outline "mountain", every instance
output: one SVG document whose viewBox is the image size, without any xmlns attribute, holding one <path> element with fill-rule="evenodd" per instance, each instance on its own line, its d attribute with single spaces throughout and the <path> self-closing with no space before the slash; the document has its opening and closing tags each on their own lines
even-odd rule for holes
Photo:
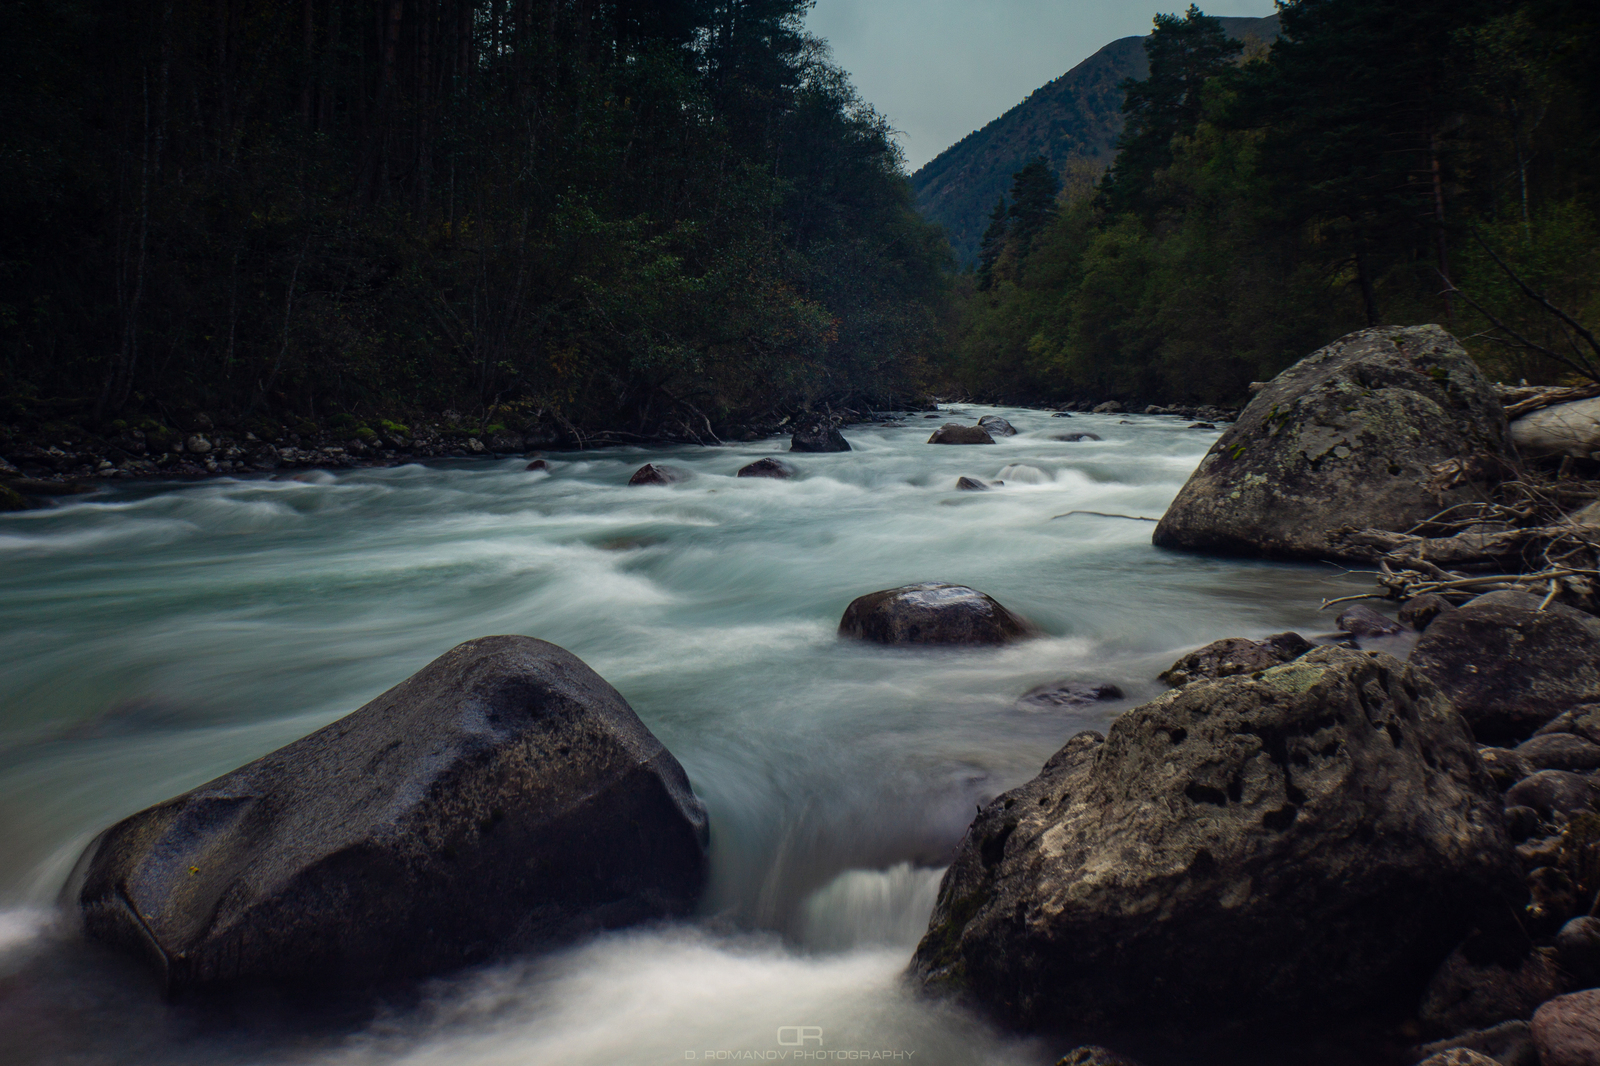
<svg viewBox="0 0 1600 1066">
<path fill-rule="evenodd" d="M 918 208 L 926 218 L 943 226 L 962 265 L 973 261 L 989 214 L 998 198 L 1009 191 L 1013 174 L 1035 155 L 1043 154 L 1060 174 L 1074 161 L 1083 161 L 1102 169 L 1111 163 L 1122 124 L 1120 84 L 1127 78 L 1142 79 L 1149 73 L 1143 37 L 1127 37 L 1109 44 L 1065 74 L 1030 94 L 1022 103 L 966 137 L 918 170 L 911 178 Z M 1254 37 L 1267 44 L 1278 37 L 1278 16 L 1261 18 L 1222 17 L 1223 29 L 1238 40 Z"/>
</svg>

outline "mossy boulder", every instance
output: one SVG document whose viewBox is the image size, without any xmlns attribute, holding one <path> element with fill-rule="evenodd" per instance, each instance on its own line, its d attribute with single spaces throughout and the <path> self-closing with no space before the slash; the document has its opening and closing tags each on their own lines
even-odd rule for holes
<svg viewBox="0 0 1600 1066">
<path fill-rule="evenodd" d="M 1160 547 L 1285 559 L 1342 558 L 1347 554 L 1329 543 L 1330 532 L 1346 527 L 1408 532 L 1451 505 L 1472 502 L 1518 466 L 1501 403 L 1465 350 L 1439 326 L 1369 328 L 1349 335 L 1293 365 L 1262 390 L 1204 458 L 1157 526 L 1153 540 Z"/>
<path fill-rule="evenodd" d="M 1429 680 L 1387 655 L 1326 647 L 1260 673 L 1193 682 L 1115 719 L 1106 738 L 1081 733 L 1049 760 L 1038 777 L 984 806 L 958 847 L 912 970 L 926 988 L 960 992 L 1015 1026 L 1097 1031 L 1166 1029 L 1196 1037 L 1231 1027 L 1314 1026 L 1404 1014 L 1415 1005 L 1430 975 L 1484 912 L 1503 912 L 1521 890 L 1496 786 L 1478 757 L 1469 728 Z"/>
</svg>

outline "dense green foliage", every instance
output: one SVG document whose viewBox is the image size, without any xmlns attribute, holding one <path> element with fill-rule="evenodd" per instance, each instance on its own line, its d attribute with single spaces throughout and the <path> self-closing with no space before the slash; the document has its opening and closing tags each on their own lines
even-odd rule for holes
<svg viewBox="0 0 1600 1066">
<path fill-rule="evenodd" d="M 648 431 L 781 407 L 886 397 L 918 387 L 946 282 L 944 241 L 911 210 L 909 186 L 885 121 L 865 106 L 800 22 L 809 0 L 237 0 L 15 0 L 0 14 L 0 185 L 0 392 L 11 404 L 0 420 L 64 415 L 81 420 L 198 409 L 239 417 L 296 418 L 454 407 Z"/>
<path fill-rule="evenodd" d="M 1097 189 L 1071 182 L 1044 229 L 1026 243 L 1009 239 L 992 250 L 988 284 L 974 277 L 958 296 L 957 376 L 972 393 L 1034 399 L 1078 397 L 1242 401 L 1248 381 L 1264 379 L 1338 335 L 1367 324 L 1436 321 L 1452 328 L 1493 376 L 1554 379 L 1571 369 L 1536 348 L 1576 360 L 1580 347 L 1559 320 L 1524 295 L 1516 279 L 1582 321 L 1600 318 L 1600 136 L 1595 63 L 1600 18 L 1577 0 L 1295 0 L 1281 5 L 1282 38 L 1239 58 L 1216 24 L 1198 11 L 1159 17 L 1147 45 L 1151 76 L 1128 86 L 1120 156 Z"/>
</svg>

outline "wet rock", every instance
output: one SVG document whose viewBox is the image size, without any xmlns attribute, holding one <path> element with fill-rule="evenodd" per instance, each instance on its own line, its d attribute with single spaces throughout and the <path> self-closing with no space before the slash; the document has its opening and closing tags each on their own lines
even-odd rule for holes
<svg viewBox="0 0 1600 1066">
<path fill-rule="evenodd" d="M 1001 644 L 1034 634 L 1032 626 L 987 595 L 965 586 L 942 583 L 922 583 L 865 595 L 854 600 L 845 611 L 839 627 L 839 635 L 886 644 L 931 644 L 936 645 Z"/>
<path fill-rule="evenodd" d="M 1446 959 L 1429 982 L 1419 1010 L 1419 1019 L 1437 1031 L 1453 1033 L 1469 1029 L 1482 1029 L 1508 1020 L 1529 1018 L 1538 1005 L 1561 991 L 1561 976 L 1549 952 L 1527 949 L 1525 942 L 1507 952 L 1508 945 L 1480 945 L 1476 937 L 1461 945 Z"/>
<path fill-rule="evenodd" d="M 1529 838 L 1515 848 L 1521 868 L 1531 871 L 1560 861 L 1562 837 L 1558 835 L 1536 837 L 1531 834 Z M 1542 820 L 1536 832 L 1543 832 L 1548 828 Z M 1532 808 L 1521 807 L 1514 809 L 1528 810 Z"/>
<path fill-rule="evenodd" d="M 687 470 L 669 465 L 652 463 L 644 465 L 633 474 L 628 482 L 629 486 L 646 485 L 672 485 L 688 480 L 691 475 Z"/>
<path fill-rule="evenodd" d="M 488 453 L 488 449 L 482 441 L 476 437 L 469 437 L 466 441 L 466 450 L 471 453 L 477 455 L 483 455 Z"/>
<path fill-rule="evenodd" d="M 525 468 L 528 471 L 544 471 L 548 472 L 550 469 L 550 465 L 547 460 L 541 459 L 535 459 L 527 464 Z"/>
<path fill-rule="evenodd" d="M 1586 704 L 1565 711 L 1536 731 L 1535 736 L 1547 735 L 1553 733 L 1568 733 L 1580 736 L 1593 742 L 1600 743 L 1600 705 Z"/>
<path fill-rule="evenodd" d="M 1260 642 L 1244 638 L 1227 638 L 1212 643 L 1181 658 L 1170 668 L 1158 677 L 1172 687 L 1179 687 L 1198 679 L 1213 679 L 1258 672 L 1280 665 L 1311 651 L 1314 646 L 1298 634 L 1291 632 L 1272 636 Z"/>
<path fill-rule="evenodd" d="M 1485 910 L 1500 914 L 1517 892 L 1514 862 L 1502 823 L 1499 797 L 1460 718 L 1429 680 L 1387 655 L 1323 648 L 1260 674 L 1191 684 L 1117 718 L 1103 744 L 1081 735 L 1048 762 L 1040 776 L 983 807 L 958 848 L 912 970 L 925 988 L 964 993 L 1013 1024 L 1160 1027 L 1194 1036 L 1223 1025 L 1284 1024 L 1305 1027 L 1415 1001 L 1429 973 Z"/>
<path fill-rule="evenodd" d="M 1373 328 L 1350 334 L 1285 370 L 1254 398 L 1237 421 L 1214 445 L 1157 526 L 1153 543 L 1163 547 L 1292 559 L 1337 558 L 1328 534 L 1343 527 L 1404 531 L 1415 527 L 1452 504 L 1472 502 L 1516 464 L 1500 402 L 1469 356 L 1447 332 L 1431 326 Z M 1441 482 L 1434 466 L 1475 458 L 1456 484 Z"/>
<path fill-rule="evenodd" d="M 1565 870 L 1551 865 L 1538 867 L 1529 871 L 1525 879 L 1531 902 L 1525 909 L 1525 924 L 1529 932 L 1541 937 L 1554 936 L 1567 921 L 1588 908 L 1587 899 Z M 1554 859 L 1559 862 L 1561 854 L 1559 846 Z"/>
<path fill-rule="evenodd" d="M 1528 776 L 1532 771 L 1527 764 L 1514 750 L 1491 746 L 1479 747 L 1479 756 L 1502 791 L 1508 789 Z"/>
<path fill-rule="evenodd" d="M 0 483 L 0 513 L 18 511 L 29 509 L 31 505 L 27 498 L 8 486 Z"/>
<path fill-rule="evenodd" d="M 789 464 L 775 458 L 767 457 L 748 464 L 739 469 L 736 476 L 742 478 L 754 477 L 784 480 L 793 478 L 796 469 Z"/>
<path fill-rule="evenodd" d="M 1088 432 L 1077 432 L 1073 433 L 1054 435 L 1052 439 L 1064 442 L 1099 441 L 1103 439 L 1099 435 Z"/>
<path fill-rule="evenodd" d="M 1600 1062 L 1600 988 L 1580 991 L 1557 997 L 1544 1004 L 1534 1015 L 1531 1027 L 1541 1066 L 1597 1066 Z"/>
<path fill-rule="evenodd" d="M 1003 482 L 1015 482 L 1023 484 L 1046 484 L 1054 480 L 1044 470 L 1038 467 L 1026 464 L 1017 464 L 1013 463 L 1002 467 L 997 476 Z"/>
<path fill-rule="evenodd" d="M 1072 413 L 1064 410 L 1055 412 L 1050 416 L 1054 418 L 1069 418 L 1073 417 Z"/>
<path fill-rule="evenodd" d="M 1600 985 L 1600 919 L 1589 916 L 1579 916 L 1565 923 L 1557 934 L 1554 944 L 1558 964 L 1569 980 L 1569 987 L 1588 988 Z"/>
<path fill-rule="evenodd" d="M 125 819 L 101 834 L 80 859 L 75 895 L 90 935 L 141 956 L 158 970 L 169 990 L 238 982 L 350 987 L 450 970 L 506 951 L 558 943 L 589 931 L 687 912 L 695 905 L 706 876 L 706 816 L 682 769 L 616 691 L 573 655 L 541 640 L 503 635 L 463 643 L 356 712 L 214 781 Z"/>
<path fill-rule="evenodd" d="M 797 428 L 791 438 L 791 451 L 816 453 L 831 452 L 851 452 L 851 447 L 835 425 L 825 422 L 815 422 Z"/>
<path fill-rule="evenodd" d="M 1120 402 L 1114 401 L 1106 401 L 1091 408 L 1091 413 L 1099 414 L 1110 413 L 1121 413 L 1123 410 L 1123 406 Z"/>
<path fill-rule="evenodd" d="M 977 424 L 988 432 L 992 436 L 1011 436 L 1017 433 L 1016 429 L 1004 418 L 993 415 L 986 415 L 978 419 Z"/>
<path fill-rule="evenodd" d="M 927 443 L 932 444 L 964 445 L 971 444 L 994 444 L 995 442 L 989 432 L 980 426 L 965 426 L 955 423 L 947 423 L 934 432 Z"/>
<path fill-rule="evenodd" d="M 1440 615 L 1456 609 L 1448 600 L 1435 594 L 1426 594 L 1408 599 L 1400 608 L 1398 614 L 1398 621 L 1420 632 L 1424 631 Z"/>
<path fill-rule="evenodd" d="M 1543 770 L 1526 777 L 1507 790 L 1505 798 L 1506 806 L 1524 806 L 1533 808 L 1547 821 L 1556 813 L 1567 819 L 1590 810 L 1597 796 L 1595 785 L 1589 778 L 1567 771 Z"/>
<path fill-rule="evenodd" d="M 1532 808 L 1518 805 L 1508 807 L 1504 810 L 1508 835 L 1512 841 L 1519 844 L 1526 841 L 1540 831 L 1542 824 L 1538 811 Z"/>
<path fill-rule="evenodd" d="M 1555 602 L 1540 610 L 1541 598 L 1512 590 L 1483 595 L 1433 621 L 1414 649 L 1409 660 L 1440 684 L 1483 741 L 1523 740 L 1562 711 L 1577 704 L 1600 699 L 1600 619 Z"/>
<path fill-rule="evenodd" d="M 204 436 L 196 434 L 188 437 L 184 443 L 184 450 L 189 453 L 199 455 L 210 453 L 213 449 L 213 443 Z"/>
<path fill-rule="evenodd" d="M 1336 624 L 1340 630 L 1358 637 L 1378 637 L 1389 636 L 1400 633 L 1403 627 L 1397 622 L 1366 606 L 1356 605 L 1348 608 L 1337 617 Z"/>
<path fill-rule="evenodd" d="M 1192 429 L 1211 430 L 1218 429 L 1215 424 L 1207 422 L 1198 422 L 1190 425 L 1188 428 Z"/>
<path fill-rule="evenodd" d="M 991 487 L 987 482 L 969 477 L 963 476 L 957 479 L 955 488 L 960 491 L 986 491 Z"/>
<path fill-rule="evenodd" d="M 1551 769 L 1586 773 L 1600 767 L 1600 746 L 1582 737 L 1569 733 L 1552 733 L 1534 737 L 1516 747 L 1516 753 L 1532 771 Z"/>
<path fill-rule="evenodd" d="M 1089 683 L 1061 681 L 1035 687 L 1018 699 L 1017 703 L 1018 709 L 1033 710 L 1047 710 L 1068 707 L 1079 707 L 1090 706 L 1100 702 L 1119 700 L 1126 697 L 1123 691 L 1118 685 L 1107 683 Z"/>
</svg>

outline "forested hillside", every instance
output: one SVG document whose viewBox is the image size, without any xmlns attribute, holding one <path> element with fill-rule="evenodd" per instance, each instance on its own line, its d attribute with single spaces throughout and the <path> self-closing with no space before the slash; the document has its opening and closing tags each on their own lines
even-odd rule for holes
<svg viewBox="0 0 1600 1066">
<path fill-rule="evenodd" d="M 898 395 L 918 386 L 946 284 L 944 239 L 918 218 L 886 121 L 864 105 L 801 23 L 805 0 L 327 0 L 257 5 L 239 0 L 17 0 L 0 13 L 0 186 L 0 422 L 74 421 L 82 425 L 203 410 L 248 422 L 453 408 L 505 422 L 541 418 L 638 430 L 713 422 L 765 408 Z"/>
<path fill-rule="evenodd" d="M 1075 397 L 1238 402 L 1250 381 L 1265 379 L 1332 338 L 1368 324 L 1438 322 L 1450 328 L 1494 377 L 1550 380 L 1592 371 L 1597 350 L 1579 327 L 1600 317 L 1600 70 L 1600 11 L 1579 0 L 1294 0 L 1281 8 L 1282 37 L 1267 54 L 1252 56 L 1200 11 L 1160 16 L 1148 41 L 1149 77 L 1128 87 L 1116 164 L 1099 183 L 1081 182 L 1050 201 L 1061 186 L 1046 161 L 1016 170 L 1012 188 L 991 215 L 977 270 L 958 295 L 957 377 L 975 394 L 1041 399 Z"/>
<path fill-rule="evenodd" d="M 1035 91 L 1027 99 L 939 155 L 911 176 L 919 208 L 927 218 L 943 226 L 961 264 L 975 260 L 986 218 L 997 198 L 1006 195 L 1013 173 L 1034 157 L 1042 155 L 1056 173 L 1094 175 L 1111 164 L 1122 127 L 1123 82 L 1144 78 L 1149 70 L 1142 37 L 1128 37 L 1110 43 L 1063 75 Z M 1263 45 L 1277 36 L 1278 19 L 1270 18 L 1221 18 L 1224 33 Z"/>
</svg>

